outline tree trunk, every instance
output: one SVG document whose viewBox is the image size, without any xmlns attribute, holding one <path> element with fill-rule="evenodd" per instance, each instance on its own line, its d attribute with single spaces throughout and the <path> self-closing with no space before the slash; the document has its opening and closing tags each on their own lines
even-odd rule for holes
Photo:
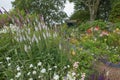
<svg viewBox="0 0 120 80">
<path fill-rule="evenodd" d="M 88 0 L 88 3 L 90 3 L 86 5 L 88 6 L 90 13 L 90 21 L 94 21 L 96 17 L 98 8 L 100 1 L 101 0 L 94 0 L 91 4 L 91 0 Z"/>
<path fill-rule="evenodd" d="M 90 11 L 90 21 L 94 21 L 96 17 L 96 15 L 94 9 L 89 9 Z"/>
</svg>

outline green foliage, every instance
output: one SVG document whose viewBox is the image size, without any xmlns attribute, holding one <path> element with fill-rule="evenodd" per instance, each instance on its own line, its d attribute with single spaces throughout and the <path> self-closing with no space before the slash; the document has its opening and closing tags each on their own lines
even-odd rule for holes
<svg viewBox="0 0 120 80">
<path fill-rule="evenodd" d="M 100 1 L 101 0 L 93 0 L 95 1 L 91 0 L 70 0 L 68 1 L 74 2 L 76 7 L 74 8 L 78 8 L 75 10 L 84 10 L 89 11 L 89 15 L 91 15 L 89 17 L 90 21 L 94 21 L 96 18 L 99 5 Z M 92 6 L 91 7 L 91 5 L 92 5 Z M 93 6 L 95 7 L 92 7 Z"/>
<path fill-rule="evenodd" d="M 59 34 L 52 30 L 51 30 L 41 22 L 42 23 L 37 22 L 33 24 L 36 27 L 24 25 L 24 26 L 25 27 L 21 28 L 16 27 L 16 31 L 12 31 L 12 30 L 10 27 L 7 31 L 7 33 L 4 33 L 0 34 L 0 55 L 0 64 L 2 69 L 0 69 L 1 71 L 0 78 L 7 79 L 11 79 L 11 78 L 20 80 L 22 79 L 26 79 L 30 78 L 30 75 L 33 77 L 31 78 L 38 79 L 38 76 L 35 76 L 31 74 L 27 75 L 28 72 L 37 71 L 38 73 L 36 74 L 40 75 L 40 69 L 41 71 L 44 67 L 48 72 L 41 78 L 47 80 L 53 78 L 54 73 L 62 75 L 66 74 L 68 72 L 63 72 L 64 65 L 65 66 L 70 64 L 69 59 L 68 59 L 63 47 L 61 47 L 61 44 L 65 43 L 63 39 L 59 36 Z M 37 65 L 38 61 L 42 62 L 42 66 L 39 68 Z M 20 78 L 17 78 L 16 76 L 19 72 L 21 73 Z M 30 68 L 30 64 L 37 68 L 35 69 Z M 20 68 L 20 71 L 17 71 L 17 66 L 21 67 Z M 48 69 L 51 68 L 53 69 L 49 73 Z M 10 60 L 5 59 L 8 58 L 9 58 L 10 56 Z M 54 66 L 57 66 L 57 68 L 54 68 Z"/>
<path fill-rule="evenodd" d="M 112 4 L 113 4 L 111 0 L 100 0 L 100 4 L 99 5 L 96 19 L 101 19 L 105 21 L 108 21 L 109 15 L 111 10 Z M 113 2 L 115 2 L 114 0 Z"/>
<path fill-rule="evenodd" d="M 83 10 L 79 10 L 79 11 L 74 12 L 70 18 L 72 20 L 77 20 L 78 22 L 79 25 L 82 21 L 83 22 L 89 20 L 89 15 L 88 11 Z"/>
<path fill-rule="evenodd" d="M 100 20 L 97 20 L 93 22 L 89 22 L 83 23 L 79 26 L 79 30 L 82 31 L 86 31 L 92 27 L 94 27 L 98 26 L 102 29 L 106 29 L 107 27 L 107 23 Z"/>
<path fill-rule="evenodd" d="M 120 22 L 120 2 L 116 3 L 112 8 L 112 10 L 110 14 L 109 20 L 113 22 Z"/>
<path fill-rule="evenodd" d="M 6 25 L 6 26 L 9 25 L 10 21 L 11 23 L 10 17 L 6 14 L 0 14 L 0 28 L 1 28 Z"/>
<path fill-rule="evenodd" d="M 101 19 L 107 21 L 109 20 L 109 16 L 111 11 L 111 8 L 113 8 L 115 4 L 115 5 L 119 3 L 119 0 L 100 0 L 100 3 L 97 10 L 97 15 L 95 19 Z M 75 7 L 74 8 L 75 8 L 75 10 L 86 10 L 86 11 L 90 11 L 88 6 L 90 4 L 86 5 L 88 1 L 89 2 L 90 1 L 91 4 L 92 6 L 92 3 L 95 3 L 95 2 L 93 2 L 93 0 L 69 0 L 70 2 L 74 2 L 75 3 Z M 114 19 L 110 19 L 114 21 Z M 97 6 L 94 9 L 97 8 Z M 95 0 L 97 2 L 97 0 Z M 89 13 L 90 16 L 90 13 Z M 113 12 L 113 13 L 115 13 Z M 119 12 L 118 12 L 119 13 Z M 96 14 L 95 14 L 96 15 Z M 114 14 L 113 15 L 114 15 Z"/>
<path fill-rule="evenodd" d="M 63 27 L 59 27 L 52 29 L 48 28 L 42 20 L 39 20 L 39 15 L 35 13 L 36 14 L 29 14 L 25 15 L 24 11 L 17 12 L 20 14 L 16 14 L 15 12 L 11 12 L 11 18 L 13 15 L 15 19 L 16 18 L 20 19 L 23 24 L 22 26 L 16 26 L 19 24 L 15 23 L 14 24 L 16 25 L 11 25 L 7 28 L 3 28 L 4 33 L 0 31 L 0 79 L 4 80 L 5 79 L 13 79 L 20 80 L 34 78 L 32 79 L 42 80 L 40 79 L 47 80 L 52 80 L 54 75 L 58 74 L 60 78 L 58 79 L 63 80 L 63 77 L 68 77 L 67 75 L 72 73 L 76 73 L 76 75 L 72 77 L 77 78 L 75 79 L 67 79 L 69 80 L 73 80 L 80 79 L 81 77 L 81 72 L 84 73 L 84 72 L 88 74 L 92 72 L 93 71 L 93 67 L 97 59 L 102 57 L 109 61 L 114 63 L 118 63 L 120 60 L 120 40 L 119 36 L 120 32 L 119 26 L 120 27 L 119 23 L 112 25 L 102 21 L 98 21 L 82 23 L 79 27 L 72 27 L 68 28 L 65 24 Z M 88 34 L 86 31 L 90 29 L 91 30 Z M 27 24 L 25 19 L 29 19 Z M 41 72 L 42 70 L 46 70 L 45 72 Z M 11 19 L 15 21 L 17 20 Z"/>
<path fill-rule="evenodd" d="M 116 26 L 115 25 L 114 23 L 114 26 L 110 25 L 112 24 L 105 23 L 101 21 L 96 21 L 93 23 L 84 25 L 84 28 L 83 32 L 77 28 L 68 28 L 68 31 L 65 32 L 68 32 L 70 35 L 69 34 L 70 38 L 70 42 L 69 46 L 71 47 L 71 61 L 73 62 L 78 61 L 79 63 L 79 68 L 76 70 L 79 72 L 84 72 L 89 74 L 93 68 L 91 68 L 95 63 L 98 59 L 103 58 L 107 60 L 109 62 L 111 62 L 117 64 L 120 60 L 119 52 L 120 48 L 119 46 L 120 44 L 119 36 L 120 32 L 120 29 L 118 28 L 114 29 L 116 28 L 110 28 Z M 87 33 L 86 29 L 91 29 L 91 32 L 89 33 Z M 97 28 L 99 29 L 94 29 Z M 111 30 L 110 32 L 108 31 Z"/>
<path fill-rule="evenodd" d="M 15 9 L 9 12 L 0 15 L 0 27 L 9 26 L 10 24 L 16 23 L 17 24 L 19 22 L 20 23 L 21 22 L 21 24 L 23 24 L 22 22 L 24 21 L 29 17 L 26 16 L 26 13 L 23 10 L 20 11 L 19 10 L 16 10 Z M 34 14 L 33 15 L 34 15 Z M 35 16 L 34 17 L 35 17 Z"/>
<path fill-rule="evenodd" d="M 53 22 L 62 22 L 63 18 L 67 17 L 66 16 L 65 12 L 63 12 L 64 4 L 66 1 L 64 0 L 60 1 L 62 0 L 48 0 L 50 1 L 46 0 L 39 0 L 41 1 L 35 0 L 15 0 L 13 3 L 13 7 L 16 9 L 23 10 L 31 14 L 35 13 L 38 14 L 42 15 L 44 19 L 44 20 L 46 23 L 46 24 L 50 25 L 48 24 L 53 24 Z"/>
</svg>

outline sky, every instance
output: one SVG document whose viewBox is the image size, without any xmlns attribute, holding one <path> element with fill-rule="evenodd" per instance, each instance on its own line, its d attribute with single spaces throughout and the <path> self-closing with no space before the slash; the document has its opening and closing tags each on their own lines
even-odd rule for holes
<svg viewBox="0 0 120 80">
<path fill-rule="evenodd" d="M 0 9 L 3 10 L 1 7 L 3 7 L 8 11 L 13 8 L 12 7 L 11 1 L 15 1 L 13 0 L 0 0 Z M 69 3 L 67 0 L 67 3 L 65 5 L 65 9 L 64 10 L 67 14 L 69 16 L 73 13 L 74 9 L 74 4 L 73 3 Z"/>
</svg>

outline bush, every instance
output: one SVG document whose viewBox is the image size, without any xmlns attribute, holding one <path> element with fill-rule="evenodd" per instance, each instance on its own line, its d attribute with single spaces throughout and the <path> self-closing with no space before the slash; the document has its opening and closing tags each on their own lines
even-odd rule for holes
<svg viewBox="0 0 120 80">
<path fill-rule="evenodd" d="M 89 15 L 88 11 L 83 10 L 79 10 L 79 11 L 74 12 L 70 18 L 72 20 L 77 20 L 79 25 L 80 23 L 81 25 L 81 23 L 86 21 L 89 20 Z"/>
<path fill-rule="evenodd" d="M 102 29 L 107 29 L 107 22 L 104 22 L 100 20 L 92 22 L 90 22 L 82 23 L 79 27 L 80 32 L 84 32 L 93 27 L 93 28 L 97 26 Z"/>
<path fill-rule="evenodd" d="M 109 20 L 112 22 L 120 22 L 120 2 L 119 2 L 114 5 L 110 14 Z"/>
</svg>

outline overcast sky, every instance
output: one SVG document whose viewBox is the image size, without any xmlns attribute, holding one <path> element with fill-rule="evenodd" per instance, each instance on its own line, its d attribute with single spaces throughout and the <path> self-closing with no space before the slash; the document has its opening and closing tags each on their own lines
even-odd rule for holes
<svg viewBox="0 0 120 80">
<path fill-rule="evenodd" d="M 4 7 L 8 12 L 11 8 L 12 9 L 11 1 L 15 1 L 13 0 L 0 0 L 0 9 L 2 10 L 1 6 L 2 7 Z M 74 8 L 74 4 L 73 3 L 69 3 L 68 0 L 65 6 L 65 9 L 64 10 L 67 14 L 69 16 L 73 13 L 74 9 L 73 6 Z"/>
</svg>

